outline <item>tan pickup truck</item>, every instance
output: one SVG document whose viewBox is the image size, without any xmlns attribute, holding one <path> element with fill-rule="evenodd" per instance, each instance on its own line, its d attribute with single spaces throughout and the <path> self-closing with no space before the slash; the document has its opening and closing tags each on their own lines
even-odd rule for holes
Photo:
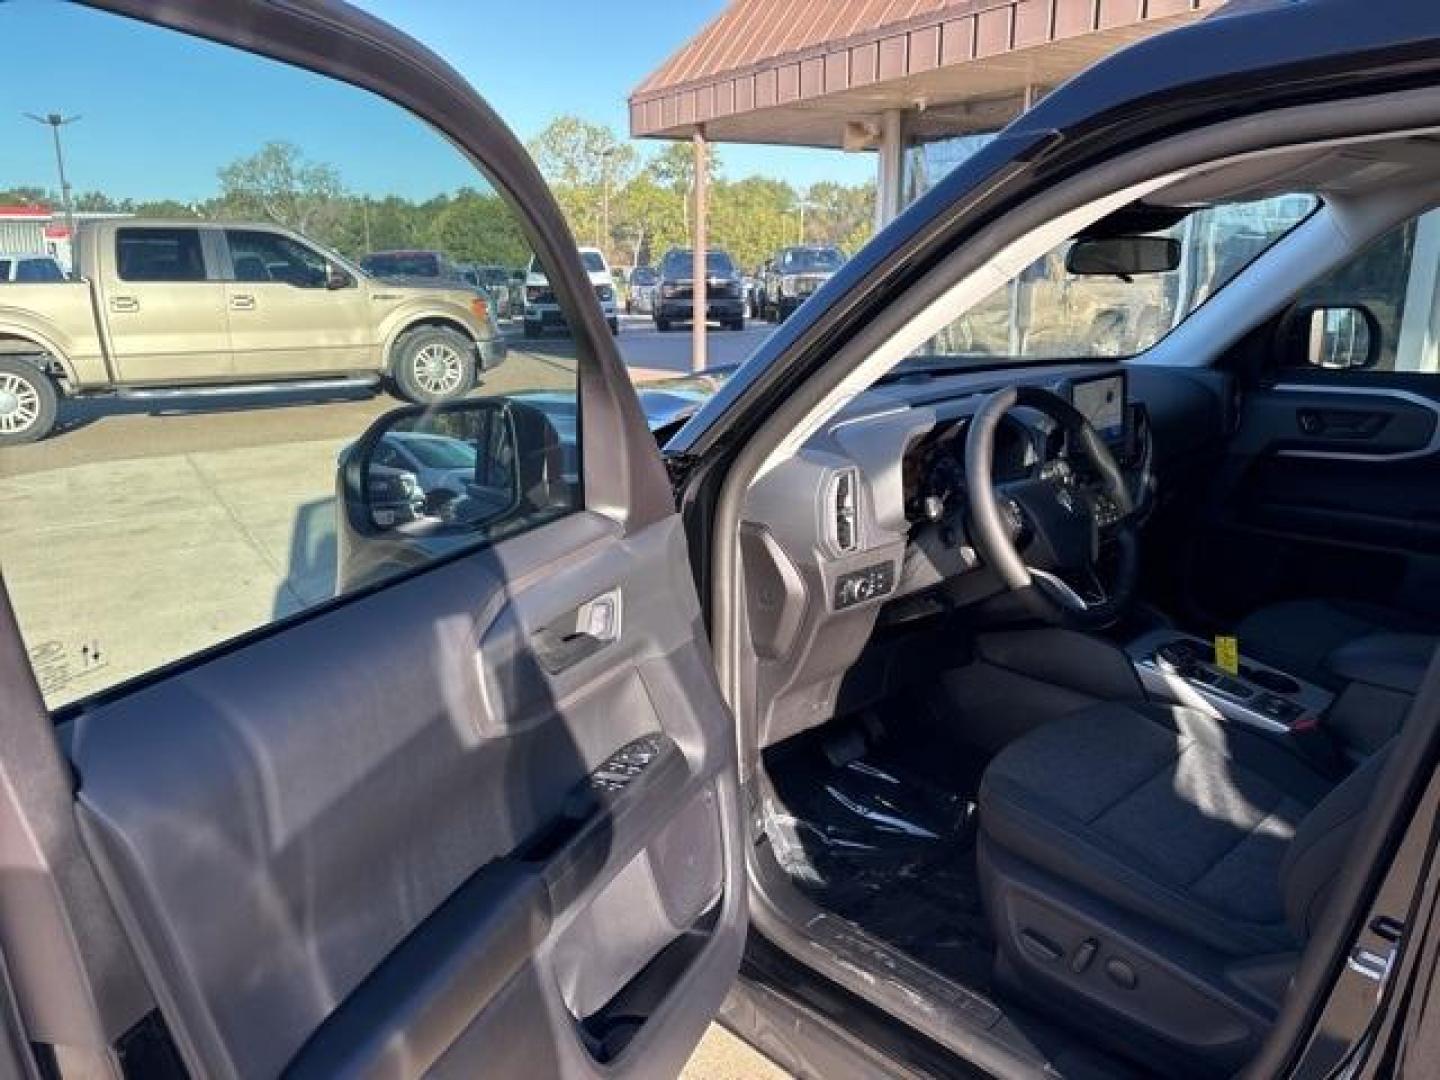
<svg viewBox="0 0 1440 1080">
<path fill-rule="evenodd" d="M 142 397 L 289 392 L 386 386 L 399 397 L 422 404 L 461 397 L 474 386 L 479 372 L 501 363 L 507 349 L 486 296 L 464 284 L 376 278 L 292 231 L 266 224 L 116 219 L 82 223 L 77 234 L 75 280 L 0 286 L 0 445 L 34 441 L 54 428 L 61 398 L 100 395 Z"/>
</svg>

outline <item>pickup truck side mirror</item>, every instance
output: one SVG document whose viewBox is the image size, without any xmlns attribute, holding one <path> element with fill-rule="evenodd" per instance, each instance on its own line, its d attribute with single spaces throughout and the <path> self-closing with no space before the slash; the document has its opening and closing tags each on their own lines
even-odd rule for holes
<svg viewBox="0 0 1440 1080">
<path fill-rule="evenodd" d="M 1374 368 L 1379 360 L 1383 334 L 1377 318 L 1368 307 L 1358 304 L 1337 304 L 1333 305 L 1305 305 L 1295 309 L 1285 319 L 1281 329 L 1284 366 L 1310 367 L 1328 370 L 1361 370 Z"/>
<path fill-rule="evenodd" d="M 325 285 L 328 290 L 338 290 L 355 286 L 355 278 L 336 264 L 328 263 L 326 272 Z"/>
</svg>

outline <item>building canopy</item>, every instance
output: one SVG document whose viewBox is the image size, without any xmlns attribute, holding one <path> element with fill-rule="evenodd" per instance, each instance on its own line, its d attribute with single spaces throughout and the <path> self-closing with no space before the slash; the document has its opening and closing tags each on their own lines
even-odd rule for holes
<svg viewBox="0 0 1440 1080">
<path fill-rule="evenodd" d="M 908 144 L 999 128 L 1042 93 L 1126 43 L 1200 16 L 1224 0 L 737 0 L 645 80 L 629 98 L 632 136 L 672 139 L 688 138 L 700 124 L 711 141 L 761 143 L 860 150 L 878 148 L 883 138 L 881 118 L 887 111 L 903 110 Z"/>
</svg>

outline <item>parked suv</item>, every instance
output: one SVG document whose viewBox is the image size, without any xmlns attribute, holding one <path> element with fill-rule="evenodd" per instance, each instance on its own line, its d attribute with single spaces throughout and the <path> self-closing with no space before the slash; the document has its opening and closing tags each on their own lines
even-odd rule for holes
<svg viewBox="0 0 1440 1080">
<path fill-rule="evenodd" d="M 667 333 L 675 322 L 692 321 L 694 250 L 677 248 L 668 251 L 661 263 L 655 301 L 654 320 L 658 331 Z M 745 324 L 743 279 L 731 256 L 725 251 L 711 249 L 706 254 L 706 319 L 717 321 L 727 329 L 742 330 Z"/>
<path fill-rule="evenodd" d="M 271 224 L 116 219 L 81 223 L 77 236 L 77 281 L 6 286 L 0 314 L 0 445 L 39 440 L 53 428 L 60 398 L 113 393 L 130 397 L 173 396 L 177 391 L 221 388 L 252 394 L 260 390 L 388 385 L 400 398 L 424 404 L 462 397 L 474 386 L 478 372 L 498 366 L 507 352 L 488 301 L 461 283 L 407 275 L 379 280 L 298 234 Z"/>
<path fill-rule="evenodd" d="M 564 316 L 544 271 L 537 260 L 532 257 L 525 279 L 524 332 L 526 337 L 536 337 L 548 329 L 567 329 Z M 616 287 L 612 274 L 603 254 L 598 248 L 582 247 L 578 251 L 612 334 L 619 334 L 619 313 Z"/>
<path fill-rule="evenodd" d="M 803 245 L 781 249 L 766 265 L 762 307 L 759 311 L 760 317 L 781 322 L 832 276 L 844 264 L 845 258 L 842 252 L 836 247 Z"/>
<path fill-rule="evenodd" d="M 8 253 L 0 252 L 0 284 L 17 283 L 59 282 L 67 279 L 57 260 L 50 255 L 34 253 Z"/>
</svg>

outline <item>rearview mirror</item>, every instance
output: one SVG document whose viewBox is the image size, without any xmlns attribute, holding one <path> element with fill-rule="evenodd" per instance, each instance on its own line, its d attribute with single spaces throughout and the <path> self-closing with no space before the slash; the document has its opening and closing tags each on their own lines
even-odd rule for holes
<svg viewBox="0 0 1440 1080">
<path fill-rule="evenodd" d="M 1366 307 L 1346 305 L 1305 308 L 1300 313 L 1299 327 L 1304 336 L 1303 361 L 1306 365 L 1328 369 L 1362 369 L 1374 367 L 1378 359 L 1381 335 L 1376 317 Z"/>
<path fill-rule="evenodd" d="M 1180 267 L 1181 247 L 1179 240 L 1167 237 L 1136 235 L 1131 236 L 1080 238 L 1074 241 L 1067 252 L 1065 266 L 1070 274 L 1080 276 L 1115 276 L 1126 278 L 1137 275 L 1171 272 Z"/>
</svg>

